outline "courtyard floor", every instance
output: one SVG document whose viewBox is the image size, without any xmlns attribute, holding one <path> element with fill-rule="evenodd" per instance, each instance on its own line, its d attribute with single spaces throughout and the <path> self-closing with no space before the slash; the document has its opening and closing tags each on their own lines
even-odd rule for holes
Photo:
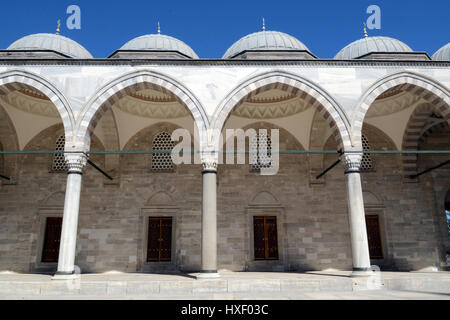
<svg viewBox="0 0 450 320">
<path fill-rule="evenodd" d="M 337 271 L 300 273 L 278 272 L 222 272 L 219 279 L 196 280 L 196 274 L 170 274 L 117 273 L 87 274 L 77 275 L 73 280 L 52 280 L 52 275 L 0 273 L 0 299 L 156 299 L 185 299 L 190 300 L 217 299 L 226 300 L 230 299 L 257 300 L 272 299 L 277 300 L 292 299 L 296 300 L 331 299 L 399 300 L 424 299 L 443 299 L 450 300 L 450 272 L 377 272 L 373 277 L 355 278 L 350 277 L 350 272 Z"/>
</svg>

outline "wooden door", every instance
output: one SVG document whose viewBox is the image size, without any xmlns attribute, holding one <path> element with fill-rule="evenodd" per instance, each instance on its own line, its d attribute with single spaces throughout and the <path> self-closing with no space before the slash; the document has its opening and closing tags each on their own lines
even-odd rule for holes
<svg viewBox="0 0 450 320">
<path fill-rule="evenodd" d="M 56 262 L 58 261 L 60 241 L 61 236 L 62 222 L 62 217 L 46 217 L 46 224 L 42 257 L 41 262 Z"/>
<path fill-rule="evenodd" d="M 255 260 L 277 260 L 278 258 L 277 226 L 276 217 L 272 216 L 254 216 L 254 252 Z"/>
<path fill-rule="evenodd" d="M 379 216 L 377 215 L 365 215 L 367 232 L 369 247 L 370 259 L 383 259 L 383 255 L 381 235 L 380 231 Z"/>
<path fill-rule="evenodd" d="M 149 217 L 148 239 L 147 250 L 147 261 L 171 261 L 172 233 L 172 217 Z"/>
</svg>

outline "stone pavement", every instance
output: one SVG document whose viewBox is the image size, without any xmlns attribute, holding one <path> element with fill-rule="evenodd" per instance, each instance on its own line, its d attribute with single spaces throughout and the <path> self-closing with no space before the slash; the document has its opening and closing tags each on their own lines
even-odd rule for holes
<svg viewBox="0 0 450 320">
<path fill-rule="evenodd" d="M 221 272 L 221 278 L 210 280 L 195 280 L 195 274 L 178 274 L 174 275 L 160 274 L 122 273 L 83 274 L 74 280 L 52 280 L 51 275 L 25 274 L 0 274 L 0 299 L 158 299 L 186 299 L 190 300 L 217 299 L 226 300 L 230 299 L 255 300 L 273 299 L 278 300 L 292 299 L 296 300 L 313 299 L 352 299 L 379 300 L 450 299 L 450 272 L 421 273 L 415 272 L 381 272 L 370 278 L 350 278 L 350 272 L 330 271 L 324 272 L 290 273 L 258 272 Z"/>
</svg>

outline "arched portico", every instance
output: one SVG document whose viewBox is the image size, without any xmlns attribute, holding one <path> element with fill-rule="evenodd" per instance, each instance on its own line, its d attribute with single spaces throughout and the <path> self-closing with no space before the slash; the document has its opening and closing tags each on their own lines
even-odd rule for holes
<svg viewBox="0 0 450 320">
<path fill-rule="evenodd" d="M 73 139 L 74 118 L 71 107 L 69 102 L 62 92 L 47 80 L 40 76 L 26 71 L 11 71 L 0 74 L 0 95 L 5 95 L 12 91 L 24 89 L 27 90 L 37 91 L 47 96 L 56 108 L 61 118 L 63 124 L 66 137 L 66 141 L 71 142 Z"/>
<path fill-rule="evenodd" d="M 200 149 L 206 141 L 206 134 L 209 127 L 209 120 L 201 104 L 191 91 L 175 80 L 161 74 L 151 71 L 137 71 L 122 76 L 110 82 L 97 91 L 82 110 L 80 118 L 76 125 L 77 135 L 80 139 L 80 143 L 76 148 L 86 152 L 89 148 L 89 138 L 101 117 L 119 100 L 125 96 L 144 89 L 152 89 L 173 96 L 178 102 L 189 110 L 194 120 L 195 125 L 199 133 L 200 141 Z"/>
<path fill-rule="evenodd" d="M 365 93 L 361 98 L 353 114 L 352 121 L 352 134 L 356 146 L 361 146 L 361 133 L 366 113 L 369 109 L 374 101 L 383 93 L 395 87 L 400 90 L 407 91 L 419 96 L 429 103 L 431 108 L 442 116 L 446 121 L 450 123 L 450 94 L 449 90 L 437 82 L 422 75 L 410 72 L 401 72 L 386 77 L 375 82 Z"/>
<path fill-rule="evenodd" d="M 349 131 L 350 126 L 345 113 L 335 100 L 323 89 L 312 82 L 302 77 L 285 72 L 276 71 L 262 74 L 248 79 L 231 91 L 218 107 L 215 112 L 211 122 L 211 127 L 216 134 L 221 132 L 226 122 L 232 111 L 244 102 L 248 98 L 260 93 L 274 89 L 285 91 L 293 95 L 297 95 L 308 102 L 322 114 L 332 129 L 337 141 L 339 148 L 346 150 L 351 148 L 352 143 Z M 215 135 L 209 143 L 218 146 L 218 137 Z"/>
</svg>

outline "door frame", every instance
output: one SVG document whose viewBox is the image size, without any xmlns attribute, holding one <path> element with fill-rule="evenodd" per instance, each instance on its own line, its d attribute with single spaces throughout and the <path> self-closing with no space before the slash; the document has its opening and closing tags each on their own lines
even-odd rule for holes
<svg viewBox="0 0 450 320">
<path fill-rule="evenodd" d="M 383 266 L 389 265 L 389 261 L 391 261 L 391 258 L 389 254 L 389 243 L 387 240 L 388 229 L 383 208 L 379 207 L 375 207 L 365 207 L 365 216 L 370 215 L 377 215 L 379 224 L 379 232 L 380 234 L 383 257 L 382 259 L 370 259 L 372 264 Z"/>
<path fill-rule="evenodd" d="M 280 206 L 252 206 L 247 208 L 248 222 L 248 247 L 247 264 L 246 268 L 250 270 L 265 269 L 279 269 L 285 265 L 285 244 L 284 246 L 285 238 L 285 232 L 283 232 L 284 226 L 284 209 Z M 254 229 L 253 220 L 255 216 L 276 216 L 277 230 L 278 260 L 255 260 L 254 251 Z"/>
<path fill-rule="evenodd" d="M 58 262 L 42 262 L 42 258 L 45 238 L 46 227 L 47 217 L 63 217 L 63 207 L 49 207 L 47 208 L 40 208 L 38 212 L 37 219 L 38 219 L 37 224 L 38 229 L 37 230 L 36 253 L 36 257 L 33 269 L 36 271 L 48 272 L 56 270 Z"/>
<path fill-rule="evenodd" d="M 170 206 L 159 206 L 157 207 L 151 207 L 141 208 L 139 220 L 140 229 L 139 233 L 141 241 L 139 241 L 137 256 L 137 271 L 148 272 L 163 269 L 177 267 L 176 239 L 178 208 Z M 147 261 L 148 236 L 149 220 L 150 217 L 172 217 L 171 248 L 171 261 Z"/>
</svg>

